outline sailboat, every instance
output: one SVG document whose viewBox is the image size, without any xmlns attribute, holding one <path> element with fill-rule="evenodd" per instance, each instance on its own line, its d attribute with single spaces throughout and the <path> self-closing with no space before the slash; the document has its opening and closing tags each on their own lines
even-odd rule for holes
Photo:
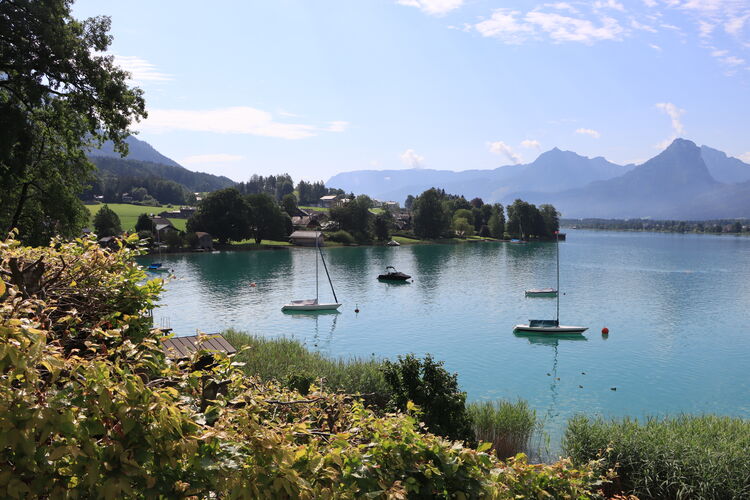
<svg viewBox="0 0 750 500">
<path fill-rule="evenodd" d="M 282 311 L 330 311 L 338 309 L 342 304 L 338 302 L 322 251 L 319 245 L 319 233 L 316 231 L 315 243 L 316 249 L 319 254 L 327 276 L 335 302 L 333 303 L 319 303 L 319 269 L 317 255 L 315 260 L 316 274 L 316 295 L 315 299 L 311 299 L 293 300 L 282 307 Z"/>
<path fill-rule="evenodd" d="M 550 334 L 580 334 L 587 330 L 587 327 L 577 326 L 568 326 L 560 325 L 559 320 L 560 299 L 559 288 L 559 282 L 560 278 L 559 271 L 559 234 L 556 230 L 556 247 L 557 269 L 557 300 L 556 319 L 542 319 L 544 320 L 535 319 L 529 320 L 529 324 L 516 325 L 513 332 L 530 332 Z"/>
</svg>

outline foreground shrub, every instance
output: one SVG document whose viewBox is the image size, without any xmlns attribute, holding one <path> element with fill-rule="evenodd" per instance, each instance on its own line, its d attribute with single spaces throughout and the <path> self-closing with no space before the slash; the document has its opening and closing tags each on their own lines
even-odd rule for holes
<svg viewBox="0 0 750 500">
<path fill-rule="evenodd" d="M 384 371 L 386 382 L 390 385 L 392 393 L 390 405 L 396 410 L 404 411 L 412 401 L 422 410 L 422 419 L 430 432 L 455 440 L 459 440 L 469 443 L 474 441 L 470 420 L 465 407 L 466 394 L 458 389 L 457 374 L 451 374 L 443 368 L 443 362 L 434 361 L 429 354 L 422 360 L 410 354 L 399 358 L 397 362 L 385 361 Z"/>
<path fill-rule="evenodd" d="M 608 467 L 616 468 L 622 490 L 643 499 L 733 499 L 750 498 L 750 422 L 741 419 L 713 416 L 682 416 L 659 419 L 651 418 L 641 421 L 630 419 L 608 421 L 578 416 L 569 421 L 564 440 L 564 449 L 576 463 L 584 463 L 600 455 Z"/>
<path fill-rule="evenodd" d="M 312 385 L 307 396 L 244 374 L 231 358 L 201 350 L 190 360 L 176 364 L 165 357 L 161 347 L 161 332 L 148 329 L 147 315 L 160 288 L 160 280 L 144 283 L 145 273 L 131 260 L 136 250 L 102 251 L 93 240 L 53 241 L 49 248 L 22 248 L 13 240 L 0 243 L 0 465 L 0 498 L 407 498 L 584 498 L 595 496 L 601 480 L 595 463 L 574 469 L 567 461 L 550 466 L 527 465 L 522 455 L 504 464 L 485 452 L 489 446 L 474 451 L 424 431 L 414 415 L 414 405 L 407 404 L 407 413 L 377 416 L 355 398 L 341 394 L 329 394 Z"/>
<path fill-rule="evenodd" d="M 537 425 L 536 415 L 535 411 L 530 409 L 525 401 L 521 400 L 514 403 L 507 401 L 497 401 L 475 402 L 468 405 L 467 410 L 476 440 L 491 443 L 493 449 L 499 458 L 510 457 L 522 452 L 528 453 L 529 441 Z"/>
</svg>

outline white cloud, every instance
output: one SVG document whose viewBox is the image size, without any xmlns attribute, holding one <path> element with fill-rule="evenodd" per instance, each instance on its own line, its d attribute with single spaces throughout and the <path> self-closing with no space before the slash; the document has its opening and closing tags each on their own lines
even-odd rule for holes
<svg viewBox="0 0 750 500">
<path fill-rule="evenodd" d="M 532 140 L 528 139 L 522 141 L 521 144 L 522 147 L 530 149 L 540 149 L 541 145 L 539 141 L 537 140 Z"/>
<path fill-rule="evenodd" d="M 630 26 L 634 29 L 645 31 L 653 33 L 655 33 L 658 31 L 656 29 L 649 25 L 641 23 L 635 19 L 631 19 L 630 24 Z"/>
<path fill-rule="evenodd" d="M 430 15 L 443 15 L 462 6 L 465 0 L 396 0 L 397 4 L 406 6 L 415 7 Z"/>
<path fill-rule="evenodd" d="M 739 155 L 739 159 L 746 163 L 750 163 L 750 151 L 746 152 L 746 153 Z"/>
<path fill-rule="evenodd" d="M 546 7 L 551 8 L 559 10 L 567 10 L 571 12 L 577 13 L 579 11 L 570 4 L 566 2 L 557 2 L 553 3 L 547 3 L 542 6 Z"/>
<path fill-rule="evenodd" d="M 743 65 L 745 64 L 745 60 L 741 58 L 734 56 L 727 56 L 729 57 L 721 58 L 720 61 L 724 64 L 730 66 L 738 66 Z"/>
<path fill-rule="evenodd" d="M 656 107 L 667 114 L 670 117 L 673 130 L 676 135 L 680 135 L 684 133 L 684 127 L 682 123 L 680 118 L 685 112 L 685 110 L 679 108 L 672 103 L 666 102 L 668 103 L 657 103 Z"/>
<path fill-rule="evenodd" d="M 491 18 L 475 24 L 475 28 L 482 36 L 498 38 L 509 44 L 518 44 L 545 34 L 552 40 L 556 42 L 577 42 L 589 44 L 602 40 L 617 40 L 625 31 L 614 18 L 604 16 L 599 19 L 601 25 L 596 25 L 591 20 L 536 10 L 531 11 L 522 16 L 521 11 L 504 9 L 496 9 L 492 14 Z"/>
<path fill-rule="evenodd" d="M 708 22 L 704 20 L 699 20 L 699 33 L 701 37 L 706 38 L 710 37 L 716 26 L 714 23 Z"/>
<path fill-rule="evenodd" d="M 139 129 L 157 133 L 178 130 L 219 133 L 224 134 L 242 134 L 287 139 L 299 139 L 314 136 L 321 132 L 330 131 L 337 132 L 343 130 L 345 122 L 329 122 L 328 126 L 322 128 L 314 125 L 295 123 L 286 123 L 275 120 L 271 113 L 251 107 L 240 106 L 207 110 L 150 109 L 148 118 L 141 123 Z"/>
<path fill-rule="evenodd" d="M 518 11 L 512 11 L 505 9 L 497 9 L 492 14 L 490 19 L 478 23 L 474 26 L 480 34 L 485 37 L 492 37 L 501 39 L 507 43 L 520 43 L 526 40 L 528 36 L 533 35 L 534 31 L 533 27 L 527 24 L 520 22 L 515 18 L 521 13 Z"/>
<path fill-rule="evenodd" d="M 349 122 L 343 121 L 332 121 L 328 123 L 328 127 L 325 129 L 330 132 L 343 132 L 349 127 Z"/>
<path fill-rule="evenodd" d="M 212 154 L 196 155 L 185 157 L 179 162 L 184 165 L 206 164 L 221 163 L 235 162 L 243 160 L 245 157 L 241 155 L 226 154 L 221 153 L 217 154 Z"/>
<path fill-rule="evenodd" d="M 155 65 L 142 58 L 135 56 L 125 56 L 113 54 L 114 59 L 114 63 L 121 68 L 131 74 L 131 80 L 138 85 L 142 85 L 147 82 L 165 82 L 173 80 L 172 76 L 166 73 L 161 72 L 157 70 Z"/>
<path fill-rule="evenodd" d="M 643 3 L 648 7 L 655 7 L 657 4 L 658 3 L 654 0 L 643 0 Z"/>
<path fill-rule="evenodd" d="M 649 44 L 649 46 L 655 50 L 660 51 L 664 50 L 659 46 L 655 44 Z"/>
<path fill-rule="evenodd" d="M 575 131 L 577 134 L 588 135 L 591 137 L 596 139 L 600 138 L 601 134 L 597 131 L 592 129 L 584 128 L 579 128 Z"/>
<path fill-rule="evenodd" d="M 595 9 L 602 9 L 607 8 L 620 11 L 621 12 L 625 12 L 625 9 L 623 5 L 615 0 L 608 0 L 604 1 L 598 0 L 593 3 Z"/>
<path fill-rule="evenodd" d="M 425 158 L 422 156 L 416 153 L 414 149 L 408 149 L 399 155 L 402 162 L 406 165 L 412 168 L 420 168 L 423 166 Z"/>
<path fill-rule="evenodd" d="M 490 152 L 503 155 L 514 164 L 519 164 L 522 160 L 521 156 L 513 151 L 511 147 L 502 141 L 496 141 L 488 143 L 489 149 Z"/>
<path fill-rule="evenodd" d="M 728 21 L 725 23 L 724 28 L 726 32 L 734 36 L 740 35 L 744 26 L 745 22 L 750 18 L 750 14 L 744 14 L 746 15 L 730 17 Z"/>
</svg>

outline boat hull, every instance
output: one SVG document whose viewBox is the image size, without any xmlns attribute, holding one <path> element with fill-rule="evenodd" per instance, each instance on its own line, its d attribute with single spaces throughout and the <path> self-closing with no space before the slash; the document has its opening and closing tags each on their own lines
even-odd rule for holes
<svg viewBox="0 0 750 500">
<path fill-rule="evenodd" d="M 377 279 L 381 281 L 405 281 L 411 278 L 412 276 L 401 273 L 396 273 L 392 274 L 379 275 Z"/>
<path fill-rule="evenodd" d="M 534 289 L 530 290 L 525 290 L 525 297 L 556 297 L 558 293 L 557 290 L 551 289 Z"/>
<path fill-rule="evenodd" d="M 281 311 L 325 311 L 334 310 L 338 309 L 341 305 L 340 303 L 329 303 L 307 304 L 297 304 L 291 303 L 283 306 Z"/>
<path fill-rule="evenodd" d="M 516 325 L 514 328 L 514 332 L 527 332 L 553 334 L 580 334 L 584 332 L 588 329 L 587 327 L 573 326 L 567 326 L 563 325 L 557 326 L 540 326 Z"/>
</svg>

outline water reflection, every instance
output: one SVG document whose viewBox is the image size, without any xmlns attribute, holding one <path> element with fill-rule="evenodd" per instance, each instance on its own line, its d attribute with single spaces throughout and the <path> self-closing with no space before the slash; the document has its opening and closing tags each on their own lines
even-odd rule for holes
<svg viewBox="0 0 750 500">
<path fill-rule="evenodd" d="M 319 351 L 330 352 L 333 335 L 336 329 L 338 318 L 341 313 L 336 310 L 306 311 L 297 311 L 283 310 L 284 314 L 296 320 L 307 320 L 313 322 L 312 330 L 313 334 L 311 340 L 312 348 Z M 331 319 L 329 326 L 328 319 Z M 323 334 L 321 337 L 321 330 Z"/>
</svg>

